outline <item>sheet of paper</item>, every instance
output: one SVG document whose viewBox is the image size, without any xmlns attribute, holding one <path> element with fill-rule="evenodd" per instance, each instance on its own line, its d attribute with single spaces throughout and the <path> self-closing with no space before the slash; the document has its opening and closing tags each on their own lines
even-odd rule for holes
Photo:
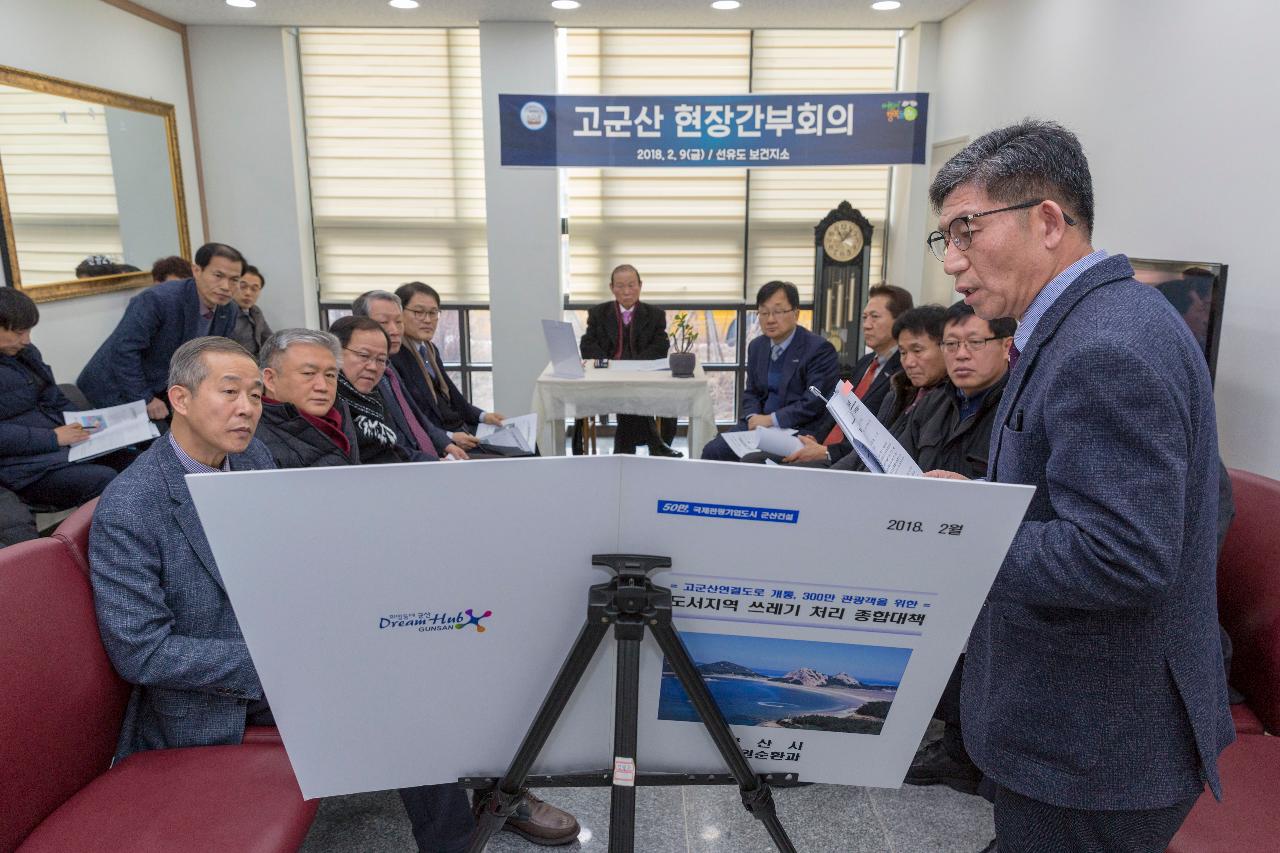
<svg viewBox="0 0 1280 853">
<path fill-rule="evenodd" d="M 897 441 L 866 406 L 850 391 L 842 387 L 827 401 L 827 408 L 839 425 L 868 469 L 874 473 L 885 473 L 909 476 L 922 476 L 923 472 Z"/>
<path fill-rule="evenodd" d="M 69 462 L 93 458 L 130 445 L 148 441 L 159 436 L 159 431 L 147 416 L 145 401 L 138 401 L 107 408 L 63 413 L 66 424 L 80 423 L 92 432 L 89 440 L 70 447 Z"/>
<path fill-rule="evenodd" d="M 538 424 L 536 414 L 529 414 L 505 418 L 501 427 L 483 423 L 478 425 L 475 437 L 483 443 L 501 447 L 516 448 L 529 453 L 534 452 Z"/>
<path fill-rule="evenodd" d="M 775 428 L 759 428 L 753 431 L 758 433 L 757 446 L 760 451 L 784 457 L 789 455 L 800 449 L 803 445 L 799 438 L 795 437 L 795 430 L 787 430 Z"/>
<path fill-rule="evenodd" d="M 608 369 L 612 371 L 633 372 L 655 372 L 666 371 L 671 368 L 667 358 L 647 360 L 610 360 Z"/>
<path fill-rule="evenodd" d="M 780 436 L 774 439 L 776 446 L 792 446 L 784 443 L 787 436 L 794 436 L 796 431 L 792 429 L 761 428 L 754 430 L 724 432 L 720 435 L 733 452 L 740 458 L 750 453 L 765 449 L 760 444 L 762 433 L 776 433 Z M 788 455 L 794 450 L 787 450 L 783 455 Z M 800 445 L 797 438 L 795 445 Z"/>
<path fill-rule="evenodd" d="M 583 378 L 585 374 L 577 343 L 571 323 L 544 319 L 542 323 L 544 335 L 553 369 L 554 375 L 561 378 Z"/>
<path fill-rule="evenodd" d="M 753 430 L 749 431 L 732 431 L 721 433 L 721 436 L 732 451 L 740 458 L 758 449 L 758 431 Z"/>
</svg>

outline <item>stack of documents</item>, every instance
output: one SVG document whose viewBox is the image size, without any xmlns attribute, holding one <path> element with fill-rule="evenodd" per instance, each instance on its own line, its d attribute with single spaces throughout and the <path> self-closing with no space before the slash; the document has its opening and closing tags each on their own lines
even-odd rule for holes
<svg viewBox="0 0 1280 853">
<path fill-rule="evenodd" d="M 124 447 L 150 440 L 159 436 L 159 431 L 147 415 L 145 402 L 140 400 L 127 404 L 94 410 L 65 412 L 64 419 L 67 424 L 79 423 L 92 433 L 88 440 L 70 447 L 69 460 L 73 462 L 96 457 Z"/>
<path fill-rule="evenodd" d="M 531 454 L 535 452 L 537 426 L 537 416 L 532 413 L 514 417 L 505 418 L 501 427 L 483 423 L 479 424 L 475 436 L 482 444 L 493 447 L 519 450 Z"/>
<path fill-rule="evenodd" d="M 885 473 L 921 477 L 923 473 L 901 445 L 852 391 L 850 383 L 846 381 L 840 384 L 827 402 L 827 408 L 868 470 L 874 473 Z M 810 392 L 822 397 L 818 390 L 811 387 Z"/>
</svg>

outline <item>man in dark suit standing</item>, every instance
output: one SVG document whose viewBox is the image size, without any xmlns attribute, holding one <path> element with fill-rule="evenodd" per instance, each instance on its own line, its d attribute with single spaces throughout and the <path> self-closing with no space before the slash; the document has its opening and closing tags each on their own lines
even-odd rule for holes
<svg viewBox="0 0 1280 853">
<path fill-rule="evenodd" d="M 610 278 L 610 289 L 616 299 L 597 305 L 589 310 L 586 330 L 580 341 L 580 354 L 583 359 L 638 360 L 652 360 L 666 357 L 669 349 L 665 311 L 640 301 L 642 281 L 634 265 L 624 264 L 613 269 Z M 675 419 L 664 419 L 664 425 L 669 424 L 661 435 L 654 417 L 630 414 L 617 414 L 618 425 L 613 452 L 633 454 L 638 444 L 647 444 L 651 456 L 680 457 L 681 453 L 668 446 L 675 434 Z"/>
<path fill-rule="evenodd" d="M 119 324 L 86 365 L 75 383 L 95 407 L 107 407 L 146 399 L 148 415 L 154 420 L 162 420 L 170 416 L 166 393 L 170 359 L 183 343 L 202 336 L 231 336 L 240 310 L 233 300 L 245 263 L 240 251 L 222 243 L 208 243 L 196 251 L 191 279 L 167 281 L 148 288 L 131 299 Z"/>
<path fill-rule="evenodd" d="M 793 428 L 810 434 L 821 425 L 825 406 L 822 400 L 809 392 L 808 387 L 829 388 L 834 386 L 837 373 L 837 356 L 831 343 L 798 325 L 799 293 L 792 282 L 772 281 L 760 287 L 755 304 L 762 334 L 748 345 L 747 375 L 737 430 L 751 430 L 761 427 Z M 736 462 L 737 456 L 720 435 L 703 447 L 701 459 Z"/>
<path fill-rule="evenodd" d="M 1159 292 L 1136 282 L 1128 259 L 1092 249 L 1093 195 L 1088 163 L 1076 136 L 1055 123 L 1028 120 L 980 137 L 942 167 L 929 191 L 940 222 L 928 243 L 967 302 L 983 320 L 1013 317 L 1020 322 L 1010 350 L 1011 371 L 993 424 L 988 474 L 991 481 L 1034 485 L 1037 489 L 974 627 L 966 654 L 962 692 L 963 738 L 972 759 L 995 785 L 996 848 L 1003 853 L 1044 850 L 1163 851 L 1207 783 L 1220 797 L 1217 756 L 1233 739 L 1216 616 L 1215 572 L 1218 459 L 1213 396 L 1205 360 L 1188 328 Z"/>
</svg>

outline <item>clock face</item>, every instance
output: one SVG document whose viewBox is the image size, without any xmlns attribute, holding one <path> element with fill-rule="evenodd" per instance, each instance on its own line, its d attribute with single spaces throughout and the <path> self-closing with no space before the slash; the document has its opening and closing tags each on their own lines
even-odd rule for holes
<svg viewBox="0 0 1280 853">
<path fill-rule="evenodd" d="M 823 239 L 823 246 L 826 253 L 832 260 L 839 262 L 849 262 L 861 252 L 864 242 L 862 231 L 854 222 L 847 220 L 838 220 L 826 229 Z"/>
</svg>

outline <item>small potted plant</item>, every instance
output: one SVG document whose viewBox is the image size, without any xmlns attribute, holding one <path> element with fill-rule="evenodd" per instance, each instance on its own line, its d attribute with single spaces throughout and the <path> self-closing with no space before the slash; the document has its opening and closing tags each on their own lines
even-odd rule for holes
<svg viewBox="0 0 1280 853">
<path fill-rule="evenodd" d="M 675 315 L 672 331 L 669 335 L 672 345 L 672 350 L 669 356 L 669 363 L 673 377 L 682 378 L 692 377 L 696 363 L 696 357 L 693 351 L 693 347 L 698 337 L 698 333 L 689 321 L 687 312 L 681 312 Z"/>
</svg>

